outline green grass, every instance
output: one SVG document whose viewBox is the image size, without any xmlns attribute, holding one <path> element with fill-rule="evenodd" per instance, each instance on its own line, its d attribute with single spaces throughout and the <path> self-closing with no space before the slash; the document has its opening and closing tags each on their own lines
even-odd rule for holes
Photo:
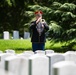
<svg viewBox="0 0 76 75">
<path fill-rule="evenodd" d="M 30 40 L 0 40 L 0 50 L 5 51 L 7 49 L 13 49 L 17 51 L 17 52 L 20 51 L 20 52 L 26 50 L 30 50 L 31 48 L 31 44 Z"/>
<path fill-rule="evenodd" d="M 32 45 L 30 41 L 30 39 L 26 40 L 2 40 L 1 38 L 0 43 L 0 50 L 4 51 L 8 49 L 12 49 L 16 51 L 18 53 L 20 53 L 26 50 L 32 50 Z M 46 49 L 52 49 L 57 52 L 62 52 L 67 51 L 67 48 L 65 48 L 61 47 L 65 45 L 65 42 L 56 42 L 52 40 L 53 41 L 46 41 L 45 48 Z M 76 50 L 76 43 L 73 47 L 74 50 Z M 68 42 L 67 45 L 69 44 Z"/>
</svg>

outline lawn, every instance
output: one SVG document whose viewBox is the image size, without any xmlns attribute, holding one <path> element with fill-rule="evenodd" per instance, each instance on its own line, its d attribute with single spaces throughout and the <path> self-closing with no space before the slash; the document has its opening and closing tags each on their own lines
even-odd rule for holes
<svg viewBox="0 0 76 75">
<path fill-rule="evenodd" d="M 25 50 L 31 50 L 31 44 L 30 40 L 0 40 L 0 50 L 4 51 L 8 49 L 12 49 L 16 51 L 17 52 L 21 52 Z"/>
<path fill-rule="evenodd" d="M 18 53 L 28 50 L 32 50 L 32 45 L 30 41 L 30 39 L 26 40 L 21 39 L 23 40 L 19 39 L 21 40 L 2 40 L 1 38 L 0 43 L 0 50 L 4 51 L 8 49 L 12 49 L 16 51 Z M 67 51 L 67 48 L 65 48 L 61 47 L 65 45 L 65 42 L 61 42 L 49 41 L 47 40 L 45 45 L 45 49 L 52 49 L 57 52 L 63 52 Z M 76 44 L 73 45 L 75 46 L 71 47 L 75 50 L 76 50 Z M 68 42 L 68 44 L 69 44 L 69 43 Z"/>
</svg>

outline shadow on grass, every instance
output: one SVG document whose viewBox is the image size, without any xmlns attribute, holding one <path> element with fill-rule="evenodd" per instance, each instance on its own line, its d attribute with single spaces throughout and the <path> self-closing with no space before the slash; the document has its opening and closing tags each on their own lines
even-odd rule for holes
<svg viewBox="0 0 76 75">
<path fill-rule="evenodd" d="M 23 51 L 28 50 L 32 50 L 30 48 L 26 49 L 27 48 L 16 48 L 13 50 L 21 50 Z"/>
<path fill-rule="evenodd" d="M 76 51 L 76 50 L 75 48 L 72 47 L 76 46 L 76 41 L 75 40 L 73 41 L 63 41 L 66 43 L 62 44 L 63 42 L 56 40 L 52 41 L 54 40 L 49 41 L 52 42 L 50 46 L 50 48 L 54 50 L 56 52 L 61 52 L 62 53 L 68 51 Z M 60 42 L 61 43 L 60 47 L 53 47 L 53 45 L 57 43 Z"/>
<path fill-rule="evenodd" d="M 70 43 L 68 44 L 70 45 L 66 45 L 62 46 L 63 49 L 69 51 L 70 50 L 71 51 L 75 51 L 75 49 L 73 49 L 74 45 L 76 45 L 76 42 L 72 42 Z"/>
</svg>

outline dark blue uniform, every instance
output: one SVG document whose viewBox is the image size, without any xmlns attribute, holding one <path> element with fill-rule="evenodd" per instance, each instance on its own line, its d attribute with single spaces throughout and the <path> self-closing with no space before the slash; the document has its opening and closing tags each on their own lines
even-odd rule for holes
<svg viewBox="0 0 76 75">
<path fill-rule="evenodd" d="M 43 31 L 42 31 L 40 36 L 39 37 L 39 32 L 37 30 L 36 25 L 37 27 L 36 21 L 32 21 L 34 22 L 31 22 L 30 28 L 31 36 L 32 47 L 34 52 L 37 50 L 44 50 L 46 39 L 46 35 L 45 34 L 49 29 L 49 27 L 46 23 L 46 22 L 43 23 L 44 27 Z"/>
</svg>

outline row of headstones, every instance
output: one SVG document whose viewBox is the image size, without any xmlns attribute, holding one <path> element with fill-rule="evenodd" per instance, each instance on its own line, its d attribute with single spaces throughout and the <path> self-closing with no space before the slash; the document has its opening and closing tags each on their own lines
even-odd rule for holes
<svg viewBox="0 0 76 75">
<path fill-rule="evenodd" d="M 76 75 L 76 52 L 72 51 L 69 51 L 65 53 L 56 53 L 52 50 L 40 51 L 39 50 L 34 53 L 31 51 L 26 51 L 20 54 L 16 54 L 14 50 L 6 50 L 5 53 L 0 52 L 0 75 Z"/>
<path fill-rule="evenodd" d="M 3 39 L 10 39 L 10 35 L 8 31 L 4 31 L 3 34 Z M 19 39 L 19 31 L 13 31 L 13 38 L 11 39 Z M 30 38 L 30 33 L 28 32 L 24 32 L 24 39 L 26 39 Z"/>
</svg>

